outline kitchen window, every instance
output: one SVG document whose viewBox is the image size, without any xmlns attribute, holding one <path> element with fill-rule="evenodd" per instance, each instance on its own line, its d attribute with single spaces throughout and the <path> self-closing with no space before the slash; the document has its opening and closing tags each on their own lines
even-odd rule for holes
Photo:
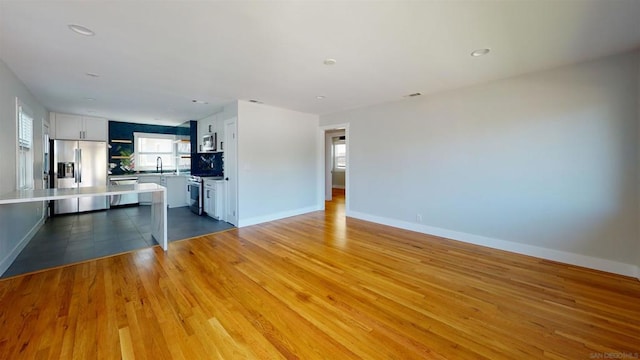
<svg viewBox="0 0 640 360">
<path fill-rule="evenodd" d="M 158 157 L 162 158 L 162 170 L 175 171 L 178 165 L 181 170 L 190 167 L 190 159 L 187 157 L 190 153 L 190 143 L 183 142 L 177 135 L 165 134 L 143 133 L 134 133 L 135 170 L 140 171 L 155 171 L 159 164 Z"/>
<path fill-rule="evenodd" d="M 17 137 L 17 189 L 21 190 L 34 189 L 34 173 L 33 169 L 34 165 L 33 132 L 33 117 L 31 111 L 16 97 Z"/>
</svg>

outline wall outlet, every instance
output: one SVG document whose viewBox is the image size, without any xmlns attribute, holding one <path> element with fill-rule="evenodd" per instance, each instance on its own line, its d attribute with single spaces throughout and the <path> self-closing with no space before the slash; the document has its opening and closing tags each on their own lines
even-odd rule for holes
<svg viewBox="0 0 640 360">
<path fill-rule="evenodd" d="M 418 213 L 417 215 L 416 213 L 416 221 L 420 223 L 422 223 L 423 219 L 422 220 L 422 215 Z"/>
</svg>

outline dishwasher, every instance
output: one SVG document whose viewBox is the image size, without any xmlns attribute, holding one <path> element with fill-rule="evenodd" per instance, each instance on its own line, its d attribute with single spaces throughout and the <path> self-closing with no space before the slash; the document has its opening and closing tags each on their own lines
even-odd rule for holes
<svg viewBox="0 0 640 360">
<path fill-rule="evenodd" d="M 111 195 L 110 204 L 112 207 L 116 206 L 133 205 L 137 205 L 139 201 L 137 192 L 131 194 Z M 120 177 L 110 179 L 110 185 L 114 186 L 127 185 L 133 185 L 138 184 L 138 177 Z"/>
</svg>

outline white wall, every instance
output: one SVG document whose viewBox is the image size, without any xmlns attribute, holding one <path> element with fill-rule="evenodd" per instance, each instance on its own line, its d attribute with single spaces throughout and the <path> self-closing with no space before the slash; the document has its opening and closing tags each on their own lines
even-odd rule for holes
<svg viewBox="0 0 640 360">
<path fill-rule="evenodd" d="M 0 125 L 2 129 L 0 133 L 0 151 L 2 162 L 2 171 L 0 171 L 0 194 L 16 191 L 16 109 L 15 100 L 16 96 L 34 113 L 34 160 L 35 164 L 34 173 L 36 187 L 41 188 L 43 171 L 42 164 L 42 119 L 47 117 L 46 109 L 39 104 L 24 85 L 0 58 Z M 16 205 L 0 205 L 0 275 L 7 269 L 40 225 L 43 216 L 42 203 L 31 203 Z"/>
<path fill-rule="evenodd" d="M 319 116 L 265 105 L 238 101 L 238 169 L 239 227 L 245 226 L 300 214 L 320 209 L 317 199 L 316 139 L 318 128 Z"/>
<path fill-rule="evenodd" d="M 640 58 L 638 61 L 638 111 L 637 109 L 638 115 L 638 131 L 637 135 L 638 139 L 638 174 L 637 183 L 640 184 Z M 636 264 L 637 266 L 636 277 L 640 280 L 640 191 L 638 191 L 638 216 L 637 220 L 638 232 L 639 235 L 637 243 L 637 260 Z"/>
<path fill-rule="evenodd" d="M 639 233 L 638 226 L 638 53 L 622 55 L 444 93 L 399 101 L 321 117 L 321 125 L 350 123 L 350 184 L 351 216 L 462 240 L 630 275 L 636 271 Z M 417 214 L 422 216 L 423 222 L 417 222 Z"/>
</svg>

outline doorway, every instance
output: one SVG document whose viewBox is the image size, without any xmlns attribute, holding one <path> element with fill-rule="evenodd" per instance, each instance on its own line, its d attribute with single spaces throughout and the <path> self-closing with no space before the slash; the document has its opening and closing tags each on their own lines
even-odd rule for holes
<svg viewBox="0 0 640 360">
<path fill-rule="evenodd" d="M 324 201 L 333 201 L 334 194 L 340 194 L 345 203 L 347 213 L 349 208 L 349 143 L 348 138 L 349 128 L 348 124 L 321 127 L 321 133 L 323 148 L 322 154 L 323 174 L 323 187 Z"/>
</svg>

